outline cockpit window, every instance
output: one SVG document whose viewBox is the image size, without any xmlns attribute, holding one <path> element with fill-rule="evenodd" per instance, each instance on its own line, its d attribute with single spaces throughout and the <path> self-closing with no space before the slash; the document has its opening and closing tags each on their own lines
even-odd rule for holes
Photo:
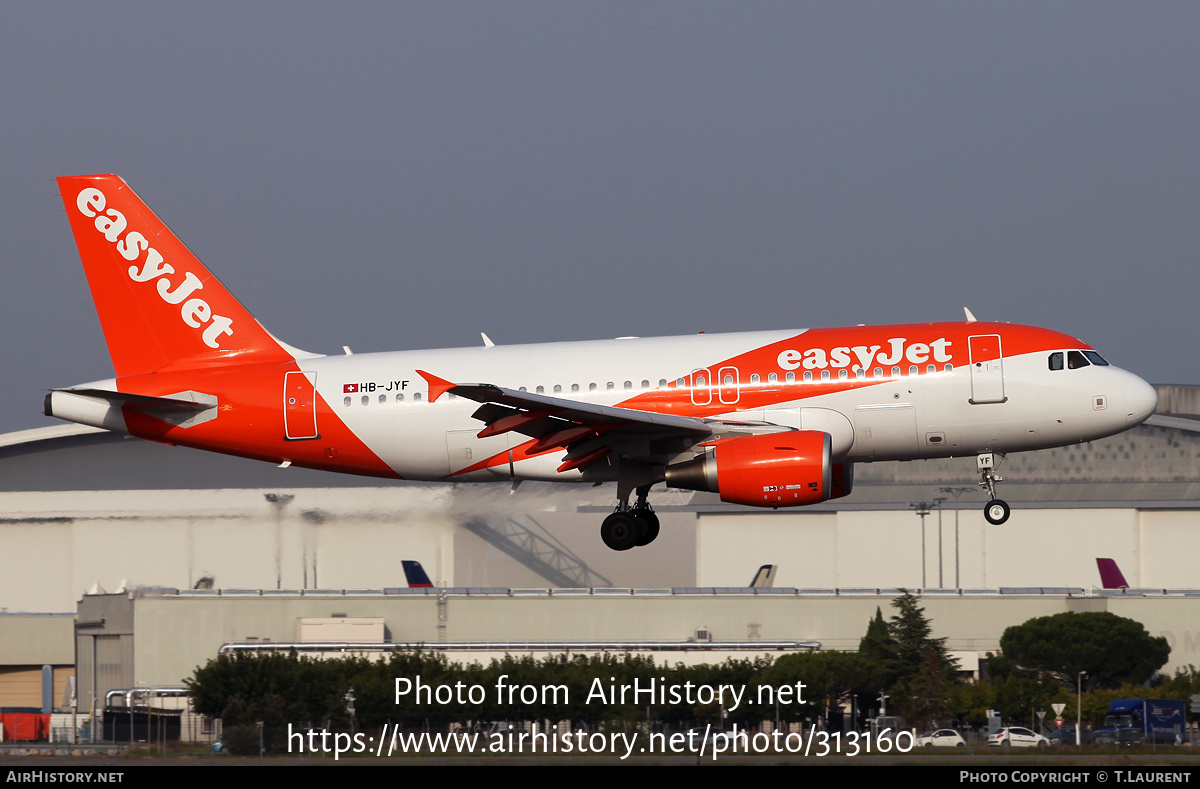
<svg viewBox="0 0 1200 789">
<path fill-rule="evenodd" d="M 1091 364 L 1082 352 L 1073 350 L 1068 352 L 1067 363 L 1068 361 L 1068 369 L 1077 369 L 1085 367 Z"/>
<path fill-rule="evenodd" d="M 1083 351 L 1083 354 L 1094 364 L 1100 366 L 1108 366 L 1109 364 L 1101 355 L 1094 351 Z"/>
<path fill-rule="evenodd" d="M 1050 371 L 1063 370 L 1063 352 L 1056 352 L 1049 355 L 1048 363 Z"/>
</svg>

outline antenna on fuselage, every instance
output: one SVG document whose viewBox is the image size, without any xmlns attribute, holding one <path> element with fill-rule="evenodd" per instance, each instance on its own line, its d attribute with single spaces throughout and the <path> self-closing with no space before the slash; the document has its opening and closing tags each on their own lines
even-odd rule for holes
<svg viewBox="0 0 1200 789">
<path fill-rule="evenodd" d="M 481 336 L 483 340 L 484 347 L 494 347 L 495 343 L 490 339 L 486 333 L 481 332 Z"/>
<path fill-rule="evenodd" d="M 964 306 L 964 311 L 966 318 L 966 322 L 977 322 L 977 320 L 970 310 L 970 309 Z"/>
</svg>

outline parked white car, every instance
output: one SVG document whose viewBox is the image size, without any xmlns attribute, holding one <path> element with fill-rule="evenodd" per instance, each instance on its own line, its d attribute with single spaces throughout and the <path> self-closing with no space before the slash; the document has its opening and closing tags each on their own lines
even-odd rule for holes
<svg viewBox="0 0 1200 789">
<path fill-rule="evenodd" d="M 922 734 L 915 740 L 916 747 L 966 747 L 965 741 L 958 732 L 950 729 L 941 729 L 928 731 Z"/>
<path fill-rule="evenodd" d="M 988 746 L 1013 747 L 1029 747 L 1044 748 L 1049 747 L 1050 742 L 1046 737 L 1036 733 L 1029 729 L 1021 727 L 1005 727 L 988 737 Z"/>
</svg>

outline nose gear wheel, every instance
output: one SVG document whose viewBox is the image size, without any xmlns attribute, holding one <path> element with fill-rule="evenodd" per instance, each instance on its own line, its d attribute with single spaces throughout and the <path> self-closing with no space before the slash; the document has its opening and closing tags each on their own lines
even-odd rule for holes
<svg viewBox="0 0 1200 789">
<path fill-rule="evenodd" d="M 989 524 L 1000 525 L 1008 520 L 1010 513 L 1010 508 L 1007 503 L 996 496 L 996 484 L 1004 479 L 995 473 L 995 459 L 992 453 L 978 455 L 977 464 L 982 477 L 979 485 L 986 490 L 989 500 L 984 507 L 984 515 Z M 1003 454 L 999 458 L 1003 460 Z"/>
</svg>

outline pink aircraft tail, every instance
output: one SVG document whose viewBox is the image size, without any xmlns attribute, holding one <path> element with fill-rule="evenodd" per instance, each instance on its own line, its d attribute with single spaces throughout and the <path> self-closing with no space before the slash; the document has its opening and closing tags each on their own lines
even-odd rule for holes
<svg viewBox="0 0 1200 789">
<path fill-rule="evenodd" d="M 1128 589 L 1129 585 L 1114 559 L 1108 558 L 1097 558 L 1096 560 L 1100 575 L 1102 588 L 1107 589 Z"/>
</svg>

